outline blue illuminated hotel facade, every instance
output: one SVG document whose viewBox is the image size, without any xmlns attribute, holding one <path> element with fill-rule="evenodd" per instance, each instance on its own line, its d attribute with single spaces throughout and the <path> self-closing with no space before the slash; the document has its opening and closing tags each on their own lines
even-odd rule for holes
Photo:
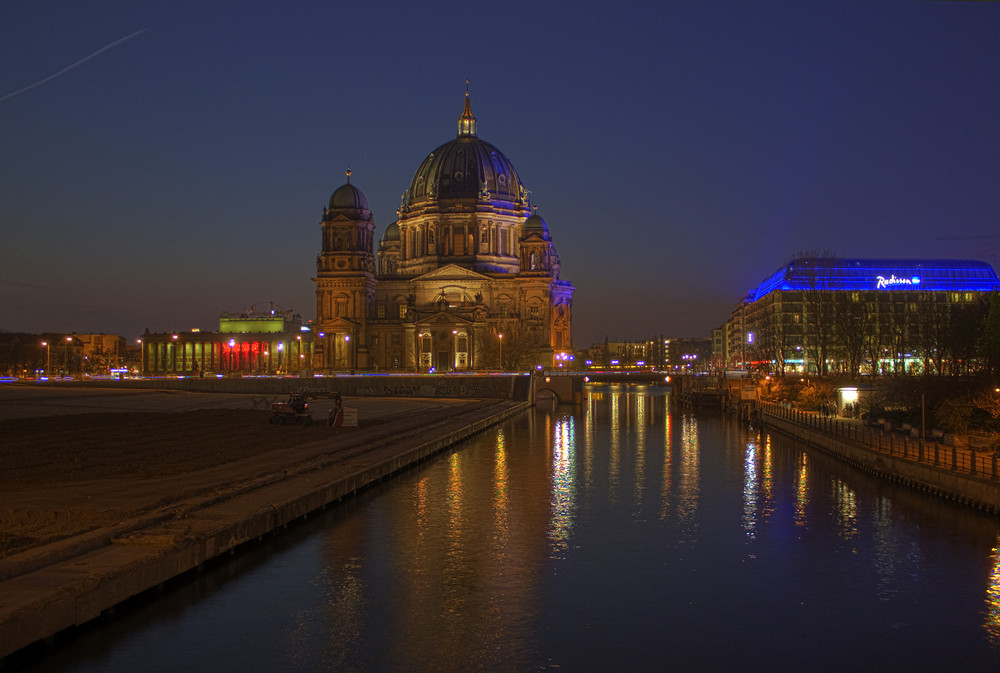
<svg viewBox="0 0 1000 673">
<path fill-rule="evenodd" d="M 1000 291 L 1000 280 L 989 263 L 967 260 L 846 259 L 823 257 L 795 259 L 765 279 L 740 302 L 727 321 L 727 367 L 773 373 L 921 373 L 960 374 L 976 368 L 976 350 L 992 293 Z"/>
</svg>

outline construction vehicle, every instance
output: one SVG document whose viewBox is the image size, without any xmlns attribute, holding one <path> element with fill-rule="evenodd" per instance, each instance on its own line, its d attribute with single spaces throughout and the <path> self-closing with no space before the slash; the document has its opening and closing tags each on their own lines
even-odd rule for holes
<svg viewBox="0 0 1000 673">
<path fill-rule="evenodd" d="M 308 410 L 308 402 L 309 394 L 291 393 L 287 402 L 273 402 L 271 405 L 271 415 L 269 421 L 272 424 L 279 424 L 284 425 L 290 423 L 297 423 L 303 425 L 308 425 L 312 423 L 312 417 Z"/>
</svg>

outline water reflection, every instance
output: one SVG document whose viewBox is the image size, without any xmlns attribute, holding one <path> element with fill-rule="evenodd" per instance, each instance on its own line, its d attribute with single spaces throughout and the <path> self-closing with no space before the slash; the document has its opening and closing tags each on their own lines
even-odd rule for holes
<svg viewBox="0 0 1000 673">
<path fill-rule="evenodd" d="M 499 549 L 505 549 L 509 540 L 509 485 L 509 478 L 507 464 L 507 453 L 503 429 L 499 428 L 497 432 L 495 447 L 494 474 L 494 499 L 493 503 L 495 531 L 494 539 Z"/>
<path fill-rule="evenodd" d="M 636 421 L 634 429 L 636 446 L 635 451 L 635 466 L 633 484 L 633 503 L 638 516 L 643 501 L 645 478 L 646 455 L 647 409 L 649 398 L 644 394 L 638 394 L 634 396 L 636 415 Z"/>
<path fill-rule="evenodd" d="M 835 515 L 838 526 L 839 535 L 846 540 L 852 539 L 858 535 L 858 509 L 857 496 L 855 490 L 842 480 L 834 479 L 832 482 L 834 491 L 833 495 L 835 504 Z"/>
<path fill-rule="evenodd" d="M 608 493 L 609 501 L 613 504 L 617 502 L 618 485 L 621 477 L 621 446 L 622 430 L 620 418 L 620 406 L 623 395 L 616 387 L 609 393 L 611 406 L 610 413 L 610 443 L 609 466 L 608 470 L 610 487 Z"/>
<path fill-rule="evenodd" d="M 570 408 L 530 412 L 335 509 L 304 538 L 291 560 L 261 562 L 264 571 L 189 599 L 170 618 L 148 619 L 166 647 L 147 657 L 163 662 L 159 670 L 183 670 L 172 652 L 190 649 L 205 668 L 228 670 L 435 671 L 662 670 L 665 655 L 678 670 L 730 670 L 746 666 L 749 652 L 760 670 L 867 670 L 889 661 L 898 667 L 941 671 L 949 661 L 973 662 L 974 670 L 994 670 L 1000 661 L 1000 541 L 993 521 L 983 526 L 977 514 L 909 503 L 868 477 L 779 436 L 754 432 L 722 418 L 669 411 L 664 397 L 604 387 L 585 394 L 578 414 Z M 177 637 L 178 623 L 220 625 L 197 642 Z M 37 670 L 137 670 L 102 659 L 93 669 L 47 668 Z M 257 638 L 243 638 L 246 622 L 257 625 Z M 241 585 L 246 602 L 232 598 L 232 585 Z"/>
<path fill-rule="evenodd" d="M 665 519 L 669 513 L 671 492 L 673 457 L 671 433 L 673 416 L 667 412 L 664 418 L 663 449 L 663 457 L 661 475 L 660 502 L 659 519 Z"/>
<path fill-rule="evenodd" d="M 808 468 L 809 460 L 808 456 L 804 452 L 798 455 L 798 464 L 795 476 L 795 507 L 794 522 L 796 526 L 805 526 L 807 522 L 807 507 L 809 499 L 809 491 L 808 480 L 809 472 Z"/>
<path fill-rule="evenodd" d="M 686 524 L 685 535 L 681 542 L 690 542 L 696 539 L 699 522 L 696 516 L 698 506 L 700 490 L 700 449 L 698 431 L 698 420 L 692 415 L 684 415 L 682 419 L 677 513 L 680 520 Z"/>
<path fill-rule="evenodd" d="M 754 539 L 756 531 L 758 499 L 759 488 L 757 471 L 758 451 L 758 443 L 752 439 L 746 446 L 744 461 L 744 503 L 743 526 L 748 539 Z"/>
<path fill-rule="evenodd" d="M 987 586 L 986 613 L 985 627 L 993 643 L 1000 646 L 1000 537 L 998 537 L 996 546 L 991 551 L 991 572 Z"/>
<path fill-rule="evenodd" d="M 555 425 L 552 450 L 552 475 L 551 518 L 549 533 L 553 556 L 558 556 L 565 551 L 572 533 L 576 491 L 575 476 L 576 472 L 575 455 L 574 419 L 570 416 L 562 416 Z"/>
</svg>

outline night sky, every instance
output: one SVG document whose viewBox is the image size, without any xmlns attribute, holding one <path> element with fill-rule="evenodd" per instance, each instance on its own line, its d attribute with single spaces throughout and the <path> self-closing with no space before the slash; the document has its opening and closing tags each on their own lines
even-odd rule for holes
<svg viewBox="0 0 1000 673">
<path fill-rule="evenodd" d="M 428 153 L 455 136 L 467 79 L 480 136 L 508 155 L 548 224 L 562 261 L 562 278 L 576 284 L 573 342 L 580 349 L 598 341 L 710 335 L 745 293 L 801 251 L 823 251 L 846 257 L 972 258 L 998 265 L 1000 221 L 1000 3 L 903 0 L 747 2 L 432 2 L 94 1 L 7 0 L 0 10 L 0 330 L 103 332 L 135 338 L 144 331 L 215 330 L 219 313 L 277 304 L 311 319 L 315 310 L 313 277 L 323 208 L 349 168 L 374 211 L 378 238 L 391 222 L 413 174 Z"/>
</svg>

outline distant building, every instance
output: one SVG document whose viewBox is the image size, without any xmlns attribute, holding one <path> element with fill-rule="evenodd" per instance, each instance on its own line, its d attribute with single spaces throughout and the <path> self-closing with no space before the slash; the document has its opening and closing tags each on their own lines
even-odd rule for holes
<svg viewBox="0 0 1000 673">
<path fill-rule="evenodd" d="M 85 374 L 92 375 L 109 375 L 112 370 L 124 365 L 126 358 L 126 341 L 124 337 L 100 333 L 95 334 L 59 333 L 48 332 L 43 334 L 13 333 L 0 333 L 0 373 L 12 376 L 23 377 Z"/>
<path fill-rule="evenodd" d="M 388 225 L 374 250 L 376 224 L 364 193 L 349 181 L 333 192 L 320 223 L 323 238 L 314 281 L 316 287 L 315 366 L 318 371 L 351 370 L 463 371 L 502 368 L 552 367 L 571 351 L 572 284 L 559 278 L 560 262 L 547 223 L 532 209 L 527 191 L 509 159 L 500 150 L 479 138 L 467 93 L 464 110 L 459 118 L 457 137 L 431 151 L 419 166 L 402 198 L 397 220 Z"/>
<path fill-rule="evenodd" d="M 141 368 L 144 376 L 181 376 L 277 374 L 312 374 L 312 332 L 304 325 L 301 317 L 291 311 L 283 311 L 272 306 L 269 310 L 226 313 L 220 316 L 218 332 L 186 331 L 154 334 L 147 331 L 141 339 Z"/>
<path fill-rule="evenodd" d="M 849 374 L 899 372 L 965 373 L 975 367 L 976 344 L 992 293 L 1000 290 L 1000 280 L 992 267 L 985 262 L 965 260 L 914 260 L 799 258 L 777 270 L 739 303 L 725 325 L 728 368 L 781 372 L 823 373 L 842 372 Z"/>
<path fill-rule="evenodd" d="M 696 373 L 706 373 L 714 369 L 712 362 L 713 346 L 712 339 L 705 337 L 697 337 L 693 338 L 672 338 L 666 340 L 666 370 L 670 371 Z"/>
</svg>

